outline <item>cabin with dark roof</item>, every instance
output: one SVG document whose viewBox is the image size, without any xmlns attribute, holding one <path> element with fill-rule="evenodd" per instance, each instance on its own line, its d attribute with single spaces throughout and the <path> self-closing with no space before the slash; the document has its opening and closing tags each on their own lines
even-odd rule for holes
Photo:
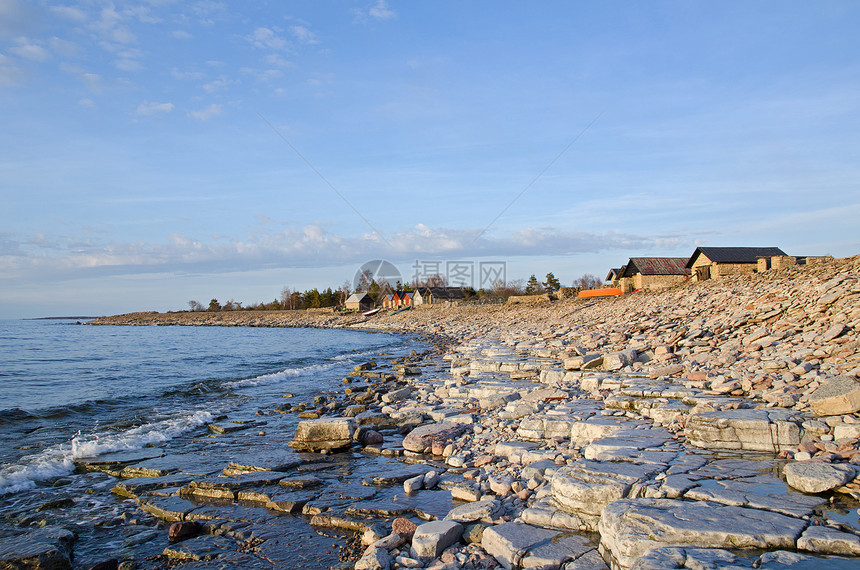
<svg viewBox="0 0 860 570">
<path fill-rule="evenodd" d="M 413 297 L 414 293 L 411 291 L 400 291 L 399 294 L 399 307 L 407 307 L 413 305 Z"/>
<path fill-rule="evenodd" d="M 619 278 L 619 287 L 625 294 L 634 290 L 650 290 L 655 291 L 667 289 L 685 282 L 689 278 L 690 272 L 686 267 L 687 258 L 665 257 L 636 257 L 630 258 Z"/>
<path fill-rule="evenodd" d="M 787 256 L 787 254 L 778 247 L 698 247 L 688 261 L 685 267 L 690 270 L 694 281 L 701 281 L 726 275 L 749 274 L 757 272 L 759 268 L 759 259 L 764 258 L 768 259 L 779 256 Z"/>
<path fill-rule="evenodd" d="M 625 269 L 625 266 L 621 266 L 620 268 L 614 268 L 610 269 L 605 280 L 611 284 L 611 287 L 619 287 L 619 283 L 622 275 Z"/>
<path fill-rule="evenodd" d="M 374 303 L 372 297 L 368 294 L 364 292 L 355 292 L 345 301 L 345 309 L 353 311 L 364 311 L 372 308 Z"/>
<path fill-rule="evenodd" d="M 455 287 L 425 287 L 425 288 L 415 291 L 413 297 L 413 303 L 416 305 L 430 305 L 448 303 L 455 303 L 464 300 L 466 295 L 465 291 L 461 288 Z"/>
</svg>

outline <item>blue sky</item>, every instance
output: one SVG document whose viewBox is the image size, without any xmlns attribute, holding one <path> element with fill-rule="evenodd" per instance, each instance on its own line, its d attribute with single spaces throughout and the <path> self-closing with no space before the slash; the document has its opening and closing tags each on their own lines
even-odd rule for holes
<svg viewBox="0 0 860 570">
<path fill-rule="evenodd" d="M 791 254 L 849 256 L 860 252 L 860 6 L 855 2 L 487 2 L 306 1 L 263 3 L 154 0 L 147 2 L 0 1 L 0 318 L 184 309 L 189 300 L 270 301 L 284 288 L 338 287 L 369 259 L 389 259 L 408 277 L 416 260 L 505 261 L 508 280 L 553 272 L 565 284 L 586 272 L 602 276 L 634 255 L 689 256 L 697 245 L 779 246 Z"/>
</svg>

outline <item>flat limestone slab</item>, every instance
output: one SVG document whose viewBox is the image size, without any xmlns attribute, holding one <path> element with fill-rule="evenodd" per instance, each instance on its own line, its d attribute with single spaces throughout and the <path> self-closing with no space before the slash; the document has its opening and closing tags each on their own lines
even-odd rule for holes
<svg viewBox="0 0 860 570">
<path fill-rule="evenodd" d="M 747 507 L 771 511 L 798 518 L 811 515 L 816 508 L 827 501 L 824 498 L 806 495 L 788 490 L 782 480 L 769 476 L 758 476 L 749 478 L 733 480 L 707 480 L 695 482 L 696 486 L 685 493 L 684 498 L 688 499 L 710 501 L 725 505 Z"/>
<path fill-rule="evenodd" d="M 480 545 L 503 566 L 508 569 L 517 568 L 560 568 L 566 561 L 578 558 L 590 551 L 594 551 L 595 547 L 588 538 L 579 535 L 565 534 L 559 531 L 542 528 L 519 522 L 510 522 L 486 528 Z"/>
<path fill-rule="evenodd" d="M 630 568 L 638 558 L 653 548 L 681 546 L 734 549 L 794 549 L 798 538 L 808 525 L 806 521 L 771 512 L 732 506 L 726 506 L 707 501 L 690 502 L 666 499 L 623 499 L 610 504 L 604 509 L 598 527 L 603 552 L 609 554 L 620 568 Z"/>
<path fill-rule="evenodd" d="M 805 421 L 813 418 L 809 415 L 792 410 L 776 409 L 738 409 L 709 412 L 691 415 L 688 421 L 686 429 L 687 442 L 696 447 L 711 449 L 726 449 L 760 451 L 775 453 L 786 450 L 794 450 L 801 442 L 802 430 L 801 425 Z"/>
<path fill-rule="evenodd" d="M 553 499 L 560 508 L 567 512 L 577 515 L 593 530 L 598 517 L 605 506 L 626 496 L 633 484 L 649 478 L 665 469 L 663 465 L 605 462 L 581 460 L 572 465 L 558 470 L 553 477 L 551 487 Z"/>
</svg>

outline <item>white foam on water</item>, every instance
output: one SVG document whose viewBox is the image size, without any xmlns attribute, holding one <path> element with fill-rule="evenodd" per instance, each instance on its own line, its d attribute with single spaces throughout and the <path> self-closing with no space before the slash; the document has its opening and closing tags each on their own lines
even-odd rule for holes
<svg viewBox="0 0 860 570">
<path fill-rule="evenodd" d="M 110 452 L 139 449 L 151 444 L 167 441 L 189 430 L 211 421 L 214 416 L 212 412 L 199 410 L 188 415 L 166 419 L 146 424 L 117 433 L 77 434 L 68 443 L 48 448 L 37 454 L 22 457 L 19 463 L 0 467 L 0 494 L 14 493 L 35 488 L 37 482 L 65 475 L 71 474 L 75 469 L 74 461 L 86 457 L 93 457 Z"/>
<path fill-rule="evenodd" d="M 246 379 L 234 381 L 227 384 L 229 387 L 236 388 L 274 384 L 281 382 L 289 378 L 293 378 L 299 376 L 329 370 L 337 366 L 335 363 L 325 363 L 312 365 L 280 371 L 275 373 L 266 374 Z"/>
</svg>

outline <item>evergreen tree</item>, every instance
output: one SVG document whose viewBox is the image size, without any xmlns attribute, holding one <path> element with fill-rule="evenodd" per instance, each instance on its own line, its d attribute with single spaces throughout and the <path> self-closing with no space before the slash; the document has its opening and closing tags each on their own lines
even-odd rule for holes
<svg viewBox="0 0 860 570">
<path fill-rule="evenodd" d="M 533 273 L 529 278 L 526 285 L 525 294 L 532 294 L 539 293 L 542 291 L 542 287 L 541 283 L 537 280 L 535 275 Z"/>
<path fill-rule="evenodd" d="M 549 292 L 554 292 L 559 290 L 561 286 L 560 281 L 556 278 L 552 272 L 551 272 L 546 275 L 546 280 L 543 285 L 545 289 Z"/>
</svg>

